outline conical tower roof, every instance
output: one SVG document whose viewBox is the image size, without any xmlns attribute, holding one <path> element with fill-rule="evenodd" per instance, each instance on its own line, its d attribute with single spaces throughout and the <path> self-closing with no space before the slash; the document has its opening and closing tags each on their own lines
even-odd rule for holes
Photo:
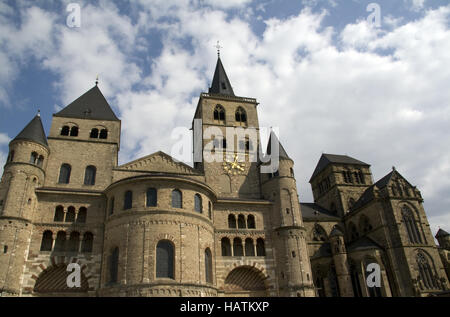
<svg viewBox="0 0 450 317">
<path fill-rule="evenodd" d="M 26 126 L 13 140 L 13 141 L 18 140 L 23 140 L 35 142 L 44 146 L 48 148 L 47 138 L 44 131 L 43 125 L 41 119 L 39 115 L 36 115 Z"/>
<path fill-rule="evenodd" d="M 281 158 L 290 159 L 290 158 L 282 145 L 279 140 L 275 133 L 272 131 L 269 139 L 266 153 L 270 155 L 271 154 L 271 150 L 272 138 L 276 139 L 275 140 L 279 145 L 279 158 Z"/>
<path fill-rule="evenodd" d="M 74 118 L 96 120 L 120 121 L 115 114 L 108 103 L 103 95 L 97 85 L 96 85 L 84 94 L 71 103 L 53 116 L 59 117 Z"/>
<path fill-rule="evenodd" d="M 209 93 L 216 94 L 220 94 L 224 95 L 235 96 L 235 95 L 230 82 L 228 78 L 223 65 L 221 61 L 220 57 L 218 57 L 217 63 L 213 79 Z"/>
</svg>

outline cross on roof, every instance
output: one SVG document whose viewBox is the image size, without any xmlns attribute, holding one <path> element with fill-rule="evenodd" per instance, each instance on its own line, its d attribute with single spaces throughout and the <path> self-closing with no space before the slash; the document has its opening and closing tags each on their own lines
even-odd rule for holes
<svg viewBox="0 0 450 317">
<path fill-rule="evenodd" d="M 218 43 L 214 46 L 217 50 L 218 57 L 220 57 L 220 49 L 224 47 L 221 47 L 219 41 L 216 42 Z"/>
<path fill-rule="evenodd" d="M 83 111 L 84 116 L 87 116 L 91 114 L 93 112 L 89 109 L 85 109 L 87 110 Z"/>
</svg>

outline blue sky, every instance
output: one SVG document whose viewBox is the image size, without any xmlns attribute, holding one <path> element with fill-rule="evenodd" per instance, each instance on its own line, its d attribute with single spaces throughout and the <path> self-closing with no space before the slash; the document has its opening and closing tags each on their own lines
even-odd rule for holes
<svg viewBox="0 0 450 317">
<path fill-rule="evenodd" d="M 100 88 L 122 121 L 121 163 L 161 150 L 169 153 L 173 141 L 167 132 L 177 127 L 190 125 L 199 94 L 208 90 L 216 61 L 215 43 L 219 39 L 222 46 L 222 59 L 236 94 L 258 98 L 260 125 L 280 127 L 280 138 L 289 155 L 295 159 L 299 193 L 302 201 L 310 201 L 312 197 L 308 181 L 321 153 L 347 154 L 371 164 L 375 180 L 385 176 L 394 165 L 411 183 L 421 188 L 433 233 L 439 225 L 450 231 L 450 133 L 450 90 L 450 33 L 449 26 L 450 6 L 447 1 L 419 0 L 370 1 L 354 0 L 227 0 L 48 1 L 2 1 L 0 8 L 0 166 L 4 165 L 9 143 L 40 108 L 45 128 L 48 133 L 53 114 L 93 86 L 96 75 L 100 76 Z M 81 28 L 68 28 L 66 7 L 72 1 L 81 6 Z M 376 3 L 380 6 L 381 27 L 376 27 L 367 22 L 369 3 Z"/>
</svg>

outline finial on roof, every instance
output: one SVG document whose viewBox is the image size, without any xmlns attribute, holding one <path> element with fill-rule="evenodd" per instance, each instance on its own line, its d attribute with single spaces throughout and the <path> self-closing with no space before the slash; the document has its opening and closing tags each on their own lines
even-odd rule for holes
<svg viewBox="0 0 450 317">
<path fill-rule="evenodd" d="M 98 84 L 99 79 L 99 75 L 97 73 L 95 85 L 97 86 Z"/>
<path fill-rule="evenodd" d="M 40 109 L 38 109 L 37 116 L 40 117 Z"/>
<path fill-rule="evenodd" d="M 393 171 L 396 171 L 396 167 L 394 165 L 392 168 Z"/>
<path fill-rule="evenodd" d="M 217 41 L 217 45 L 216 43 L 215 47 L 217 50 L 218 58 L 220 58 L 220 49 L 224 47 L 221 47 L 219 41 Z"/>
</svg>

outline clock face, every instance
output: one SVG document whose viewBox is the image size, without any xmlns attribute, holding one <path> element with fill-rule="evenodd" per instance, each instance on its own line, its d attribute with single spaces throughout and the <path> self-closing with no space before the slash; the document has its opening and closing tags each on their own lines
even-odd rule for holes
<svg viewBox="0 0 450 317">
<path fill-rule="evenodd" d="M 235 153 L 234 157 L 229 157 L 225 158 L 225 162 L 223 163 L 223 167 L 224 171 L 230 175 L 240 175 L 244 173 L 245 171 L 245 163 L 241 162 L 238 162 L 238 155 L 236 154 Z"/>
</svg>

